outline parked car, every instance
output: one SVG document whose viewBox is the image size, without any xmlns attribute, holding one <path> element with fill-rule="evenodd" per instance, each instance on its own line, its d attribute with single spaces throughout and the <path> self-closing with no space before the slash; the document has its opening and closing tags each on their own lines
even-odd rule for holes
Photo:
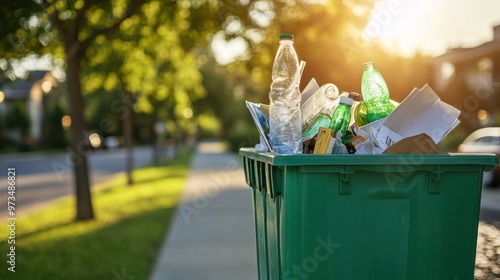
<svg viewBox="0 0 500 280">
<path fill-rule="evenodd" d="M 493 153 L 500 157 L 500 127 L 488 127 L 479 129 L 470 134 L 458 148 L 458 152 L 463 153 Z M 497 187 L 500 185 L 500 165 L 497 165 L 492 172 L 487 172 L 484 177 L 485 177 L 485 185 Z"/>
</svg>

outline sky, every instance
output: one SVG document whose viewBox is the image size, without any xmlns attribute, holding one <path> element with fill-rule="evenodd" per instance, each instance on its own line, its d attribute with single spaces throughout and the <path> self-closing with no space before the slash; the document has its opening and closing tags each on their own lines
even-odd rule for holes
<svg viewBox="0 0 500 280">
<path fill-rule="evenodd" d="M 385 0 L 377 6 L 367 27 L 363 34 L 370 38 L 377 38 L 400 53 L 406 55 L 410 55 L 417 49 L 426 54 L 437 56 L 445 53 L 448 48 L 455 47 L 473 47 L 493 39 L 493 26 L 500 25 L 500 1 L 496 0 Z"/>
<path fill-rule="evenodd" d="M 364 31 L 365 38 L 380 40 L 386 46 L 396 52 L 406 56 L 414 54 L 416 50 L 428 55 L 437 56 L 445 53 L 449 48 L 464 47 L 473 47 L 492 40 L 493 36 L 492 26 L 500 25 L 500 0 L 384 0 L 376 6 L 371 19 Z M 229 63 L 238 55 L 242 53 L 245 46 L 244 40 L 235 40 L 228 43 L 221 40 L 215 40 L 212 46 L 218 61 L 223 64 Z"/>
</svg>

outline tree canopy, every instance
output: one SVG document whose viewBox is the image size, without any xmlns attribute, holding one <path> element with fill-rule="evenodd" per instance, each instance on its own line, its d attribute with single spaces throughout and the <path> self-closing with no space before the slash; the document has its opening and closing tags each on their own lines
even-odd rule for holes
<svg viewBox="0 0 500 280">
<path fill-rule="evenodd" d="M 430 71 L 426 71 L 427 57 L 401 58 L 377 44 L 362 40 L 362 34 L 377 0 L 257 0 L 184 0 L 172 1 L 150 0 L 18 0 L 1 2 L 0 7 L 4 19 L 0 29 L 0 68 L 9 78 L 14 79 L 12 68 L 14 60 L 34 53 L 40 55 L 49 54 L 55 59 L 63 59 L 65 63 L 69 108 L 72 121 L 69 150 L 74 160 L 74 168 L 77 202 L 77 219 L 93 219 L 85 150 L 82 146 L 85 141 L 85 95 L 111 93 L 127 97 L 117 102 L 133 101 L 128 105 L 129 109 L 151 115 L 153 119 L 164 120 L 176 129 L 195 130 L 199 124 L 216 127 L 211 120 L 218 117 L 224 134 L 241 124 L 242 119 L 249 121 L 248 113 L 244 108 L 244 99 L 267 103 L 273 61 L 278 45 L 278 34 L 291 33 L 295 35 L 295 47 L 300 59 L 307 62 L 301 88 L 313 77 L 321 84 L 333 82 L 342 90 L 360 92 L 361 64 L 374 59 L 387 81 L 394 100 L 401 101 L 414 86 L 422 86 L 430 76 Z M 245 48 L 234 63 L 224 66 L 216 65 L 209 50 L 212 43 L 221 39 L 242 41 Z M 120 106 L 110 106 L 110 110 L 122 119 L 126 117 Z"/>
</svg>

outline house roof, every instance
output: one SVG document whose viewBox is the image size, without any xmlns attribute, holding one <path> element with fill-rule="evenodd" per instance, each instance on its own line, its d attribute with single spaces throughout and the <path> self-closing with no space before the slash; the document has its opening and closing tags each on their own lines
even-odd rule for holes
<svg viewBox="0 0 500 280">
<path fill-rule="evenodd" d="M 44 78 L 47 72 L 45 71 L 30 71 L 27 78 L 24 80 L 19 79 L 14 81 L 5 83 L 1 86 L 1 90 L 5 93 L 5 99 L 10 100 L 26 100 L 30 99 L 30 95 L 31 89 L 34 83 Z"/>
<path fill-rule="evenodd" d="M 472 48 L 458 48 L 450 50 L 449 52 L 434 58 L 433 62 L 437 64 L 444 62 L 457 63 L 475 60 L 493 55 L 500 54 L 500 25 L 494 27 L 494 39 L 491 41 Z"/>
<path fill-rule="evenodd" d="M 440 56 L 434 58 L 433 61 L 439 63 L 446 61 L 453 63 L 457 63 L 476 59 L 489 56 L 495 54 L 500 54 L 500 41 L 492 41 L 473 48 L 463 48 L 453 49 L 449 52 Z"/>
</svg>

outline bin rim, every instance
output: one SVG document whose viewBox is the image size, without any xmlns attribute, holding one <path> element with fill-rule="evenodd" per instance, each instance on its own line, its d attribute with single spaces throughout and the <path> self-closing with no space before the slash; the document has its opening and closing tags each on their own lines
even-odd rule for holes
<svg viewBox="0 0 500 280">
<path fill-rule="evenodd" d="M 287 154 L 287 155 L 258 151 L 254 148 L 241 148 L 238 153 L 242 156 L 276 166 L 291 166 L 314 165 L 399 165 L 403 164 L 416 165 L 483 165 L 485 171 L 491 170 L 495 165 L 499 164 L 499 158 L 496 154 L 482 153 L 454 153 L 432 154 L 383 154 L 371 155 L 363 154 L 359 155 L 353 154 L 296 154 Z"/>
</svg>

